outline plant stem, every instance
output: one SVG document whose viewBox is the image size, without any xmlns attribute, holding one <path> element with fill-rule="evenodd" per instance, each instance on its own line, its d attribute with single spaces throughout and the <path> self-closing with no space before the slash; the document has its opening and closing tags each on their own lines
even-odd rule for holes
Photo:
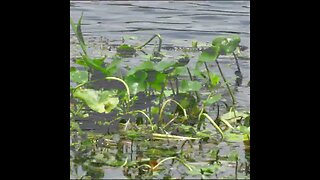
<svg viewBox="0 0 320 180">
<path fill-rule="evenodd" d="M 149 123 L 151 126 L 152 132 L 153 130 L 153 125 L 152 121 L 148 115 L 144 112 L 140 110 L 136 110 L 131 113 L 135 113 L 135 112 L 143 114 L 147 119 L 149 122 Z"/>
<path fill-rule="evenodd" d="M 172 91 L 172 92 L 175 97 L 175 93 L 173 85 L 171 79 L 169 79 L 169 81 Z"/>
<path fill-rule="evenodd" d="M 169 157 L 167 158 L 166 158 L 160 161 L 157 165 L 152 168 L 153 170 L 157 168 L 159 165 L 168 160 L 175 159 L 182 163 L 183 165 L 189 169 L 189 171 L 193 171 L 193 169 L 187 164 L 182 160 L 176 157 Z"/>
<path fill-rule="evenodd" d="M 179 95 L 179 84 L 178 79 L 179 78 L 175 77 L 176 87 L 176 95 Z"/>
<path fill-rule="evenodd" d="M 208 114 L 204 113 L 201 114 L 204 115 L 211 123 L 218 131 L 222 136 L 222 139 L 224 139 L 224 135 L 221 129 L 220 128 Z"/>
<path fill-rule="evenodd" d="M 178 117 L 176 116 L 168 122 L 163 128 L 164 129 L 172 122 Z"/>
<path fill-rule="evenodd" d="M 215 61 L 218 67 L 220 73 L 227 87 L 229 93 L 232 99 L 233 105 L 234 106 L 236 102 L 235 99 L 235 98 L 230 88 L 229 84 L 228 84 L 226 79 L 223 73 L 219 64 L 218 59 Z"/>
<path fill-rule="evenodd" d="M 184 116 L 187 120 L 188 117 L 186 113 L 186 111 L 181 104 L 176 101 L 172 99 L 167 99 L 169 100 L 166 100 L 163 104 L 161 109 L 160 110 L 159 120 L 158 121 L 159 125 L 161 124 L 163 120 L 162 117 L 163 112 L 165 107 L 166 107 L 167 103 L 169 103 L 171 101 L 175 103 L 183 110 Z"/>
<path fill-rule="evenodd" d="M 127 92 L 128 100 L 126 101 L 130 102 L 130 91 L 128 85 L 126 84 L 127 83 L 122 80 L 122 79 L 115 77 L 107 77 L 104 79 L 111 80 L 115 80 L 119 81 L 124 84 L 125 87 Z"/>
<path fill-rule="evenodd" d="M 159 102 L 158 109 L 159 107 L 159 112 L 160 114 L 160 110 L 163 100 L 163 98 L 165 86 L 163 86 L 161 90 L 161 92 L 159 98 Z M 167 83 L 168 82 L 164 83 L 167 84 Z"/>
<path fill-rule="evenodd" d="M 241 75 L 241 72 L 239 64 L 238 59 L 235 53 L 233 51 L 233 55 L 235 59 L 237 66 L 238 70 L 240 73 Z"/>
<path fill-rule="evenodd" d="M 238 159 L 236 159 L 236 163 L 235 172 L 235 179 L 237 179 L 237 175 L 238 167 Z"/>
<path fill-rule="evenodd" d="M 155 37 L 158 37 L 159 41 L 158 52 L 160 52 L 162 44 L 162 39 L 160 35 L 161 34 L 157 34 L 155 35 L 151 38 L 145 43 L 142 45 L 138 47 L 137 48 L 137 49 L 141 49 L 142 48 L 152 41 Z"/>
<path fill-rule="evenodd" d="M 211 87 L 212 87 L 210 75 L 210 72 L 208 66 L 206 62 L 204 62 L 205 66 L 208 76 L 208 86 Z"/>
<path fill-rule="evenodd" d="M 193 81 L 193 78 L 190 71 L 189 67 L 187 67 L 187 69 L 189 76 L 190 80 Z"/>
<path fill-rule="evenodd" d="M 151 116 L 151 101 L 150 99 L 150 104 L 148 108 L 149 116 L 150 118 Z M 152 90 L 151 85 L 149 85 L 149 97 L 151 100 L 151 92 Z"/>
<path fill-rule="evenodd" d="M 192 76 L 189 68 L 187 66 L 187 70 L 189 75 L 190 80 L 193 81 L 193 77 Z M 195 92 L 197 100 L 197 102 L 200 102 L 200 97 L 198 92 L 196 90 Z"/>
</svg>

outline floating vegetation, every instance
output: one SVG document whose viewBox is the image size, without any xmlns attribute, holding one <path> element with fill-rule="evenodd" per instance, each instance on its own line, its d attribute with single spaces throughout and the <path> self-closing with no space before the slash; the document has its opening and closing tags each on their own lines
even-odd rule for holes
<svg viewBox="0 0 320 180">
<path fill-rule="evenodd" d="M 157 178 L 169 179 L 189 177 L 196 178 L 216 178 L 219 173 L 226 171 L 226 163 L 235 165 L 229 178 L 250 178 L 250 112 L 237 112 L 237 101 L 230 83 L 226 78 L 219 64 L 219 57 L 223 55 L 232 55 L 237 62 L 238 56 L 240 37 L 235 35 L 226 37 L 218 37 L 213 39 L 212 44 L 201 51 L 194 68 L 189 65 L 191 58 L 186 52 L 169 60 L 164 59 L 169 56 L 161 51 L 163 38 L 158 34 L 154 35 L 146 42 L 139 46 L 131 45 L 123 43 L 117 47 L 115 55 L 107 59 L 107 55 L 100 57 L 90 57 L 87 52 L 87 45 L 81 31 L 81 17 L 76 25 L 70 17 L 70 22 L 81 49 L 81 56 L 75 60 L 75 64 L 81 68 L 70 67 L 70 79 L 76 86 L 70 86 L 70 133 L 70 166 L 71 170 L 70 177 L 80 179 L 96 179 L 109 177 L 106 170 L 114 168 L 121 168 L 124 178 Z M 128 67 L 128 72 L 119 74 L 122 60 L 131 57 L 139 58 L 153 39 L 158 39 L 159 43 L 147 59 L 133 67 Z M 223 155 L 219 154 L 223 142 L 227 148 L 229 142 L 241 142 L 245 147 L 245 157 L 241 158 L 235 151 Z M 102 118 L 94 124 L 108 131 L 104 133 L 86 131 L 81 128 L 81 122 L 89 120 L 90 116 L 98 116 Z M 91 84 L 95 82 L 101 82 L 106 83 L 106 88 L 96 88 Z M 225 87 L 229 95 L 226 97 L 217 91 Z M 209 69 L 209 65 L 217 66 L 219 70 L 218 74 Z M 198 41 L 192 41 L 192 48 L 198 48 Z M 100 73 L 103 77 L 98 79 L 94 78 L 94 73 Z M 172 168 L 180 172 L 178 177 L 172 172 Z M 240 66 L 237 66 L 239 72 L 237 77 L 242 78 Z M 238 172 L 244 172 L 241 177 Z M 116 132 L 109 132 L 110 128 Z M 119 86 L 113 86 L 119 82 Z M 199 153 L 203 154 L 200 158 Z"/>
</svg>

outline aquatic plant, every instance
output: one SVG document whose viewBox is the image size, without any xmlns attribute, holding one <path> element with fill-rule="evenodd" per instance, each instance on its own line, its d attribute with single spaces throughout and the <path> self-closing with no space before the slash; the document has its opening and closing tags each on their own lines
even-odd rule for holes
<svg viewBox="0 0 320 180">
<path fill-rule="evenodd" d="M 81 31 L 81 17 L 76 25 L 70 17 L 70 23 L 82 50 L 81 56 L 76 59 L 75 63 L 82 66 L 84 70 L 80 70 L 73 67 L 70 68 L 70 80 L 77 85 L 70 87 L 70 98 L 72 102 L 70 107 L 71 135 L 72 142 L 70 146 L 82 156 L 73 155 L 73 161 L 70 165 L 82 164 L 88 173 L 81 178 L 103 178 L 102 166 L 123 167 L 125 175 L 130 176 L 129 169 L 136 169 L 139 176 L 152 177 L 156 175 L 158 171 L 163 171 L 164 164 L 171 161 L 171 165 L 177 162 L 185 167 L 189 174 L 205 177 L 216 173 L 220 166 L 217 154 L 214 162 L 203 167 L 192 166 L 187 152 L 183 150 L 188 142 L 191 147 L 193 142 L 221 141 L 242 141 L 250 144 L 250 112 L 236 112 L 236 100 L 229 83 L 225 77 L 218 61 L 219 56 L 231 54 L 235 57 L 239 73 L 241 72 L 235 52 L 239 48 L 240 36 L 220 37 L 213 39 L 212 44 L 200 53 L 195 67 L 190 69 L 187 65 L 191 60 L 187 53 L 168 61 L 162 60 L 165 55 L 161 53 L 162 38 L 158 33 L 140 46 L 136 46 L 122 43 L 117 49 L 117 53 L 107 62 L 107 56 L 92 59 L 87 52 L 87 47 Z M 128 159 L 119 149 L 115 155 L 110 153 L 108 149 L 121 148 L 120 145 L 127 146 L 132 153 L 134 148 L 145 145 L 148 149 L 152 149 L 153 144 L 171 141 L 182 142 L 181 151 L 169 151 L 169 154 L 163 153 L 156 154 L 156 151 L 148 151 L 147 156 L 153 158 Z M 112 119 L 100 124 L 106 128 L 110 127 L 112 123 L 118 123 L 120 127 L 118 133 L 120 137 L 117 141 L 112 139 L 115 134 L 100 134 L 84 132 L 76 120 L 89 118 L 92 113 L 108 115 L 112 113 Z M 126 74 L 119 74 L 122 58 L 130 57 L 135 55 L 149 44 L 155 38 L 159 39 L 158 49 L 154 50 L 150 59 L 130 68 Z M 217 93 L 217 89 L 221 88 L 220 79 L 221 77 L 232 100 L 232 105 L 222 101 L 222 95 Z M 109 89 L 97 89 L 93 87 L 92 82 L 104 81 L 110 84 Z M 147 107 L 140 108 L 135 105 L 141 98 L 152 99 Z M 209 63 L 215 63 L 218 68 L 220 76 L 211 71 L 209 67 Z M 103 73 L 103 78 L 99 79 L 92 78 L 95 72 Z M 112 87 L 112 82 L 119 82 L 123 88 Z M 224 104 L 226 108 L 223 115 L 219 104 Z M 202 95 L 198 92 L 209 91 L 209 95 Z M 216 114 L 212 113 L 212 107 L 217 107 Z M 197 42 L 193 41 L 192 46 L 197 48 Z M 189 80 L 181 75 L 187 74 Z M 210 124 L 214 128 L 205 128 Z M 205 69 L 201 69 L 204 64 Z"/>
</svg>

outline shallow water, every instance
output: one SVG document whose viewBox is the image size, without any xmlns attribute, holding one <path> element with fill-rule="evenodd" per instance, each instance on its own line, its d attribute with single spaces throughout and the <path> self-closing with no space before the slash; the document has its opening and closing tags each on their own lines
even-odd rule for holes
<svg viewBox="0 0 320 180">
<path fill-rule="evenodd" d="M 157 1 L 153 2 L 149 1 L 98 1 L 88 2 L 72 1 L 70 4 L 70 12 L 71 16 L 74 20 L 78 20 L 83 11 L 83 20 L 82 31 L 88 44 L 92 47 L 90 53 L 95 56 L 100 56 L 104 54 L 111 55 L 115 53 L 114 49 L 108 50 L 108 45 L 113 44 L 121 44 L 121 40 L 123 36 L 135 36 L 137 39 L 130 40 L 126 38 L 126 42 L 130 44 L 136 45 L 146 41 L 156 33 L 162 34 L 163 42 L 163 46 L 175 46 L 190 47 L 193 40 L 197 40 L 200 47 L 208 44 L 216 36 L 223 35 L 238 34 L 241 38 L 241 45 L 247 46 L 246 54 L 250 54 L 250 1 L 193 1 L 175 2 Z M 246 86 L 250 79 L 250 60 L 246 59 L 240 59 L 239 62 L 243 77 L 242 85 L 238 86 L 233 86 L 238 103 L 237 109 L 250 111 L 250 87 Z M 203 151 L 208 151 L 214 147 L 218 146 L 222 155 L 226 155 L 231 151 L 236 150 L 240 155 L 240 160 L 244 162 L 246 161 L 243 142 L 231 143 L 224 142 L 219 144 L 213 143 L 204 144 Z M 227 79 L 232 82 L 235 82 L 235 72 L 237 68 L 232 57 L 221 56 L 219 60 L 222 69 Z M 234 164 L 223 160 L 223 169 L 210 178 L 220 178 L 234 175 Z M 109 179 L 131 177 L 125 175 L 121 168 L 109 168 L 104 168 L 104 177 Z M 70 59 L 78 55 L 79 49 L 76 44 L 70 27 L 70 42 L 71 48 L 70 55 Z M 136 57 L 125 59 L 125 66 L 136 66 L 142 59 Z M 99 127 L 92 121 L 85 120 L 83 123 L 88 130 L 94 130 L 99 131 Z M 184 168 L 179 166 L 177 171 L 170 172 L 172 177 L 195 178 L 178 172 Z M 193 67 L 195 62 L 198 58 L 199 52 L 190 52 L 191 60 L 188 66 Z M 207 157 L 206 153 L 193 153 L 194 158 L 201 163 Z M 162 50 L 167 54 L 171 56 L 176 56 L 184 53 L 181 51 L 170 51 Z M 129 157 L 136 155 L 139 151 L 124 153 Z M 148 46 L 147 53 L 151 52 L 154 46 Z M 217 67 L 210 66 L 214 72 L 218 72 Z M 196 143 L 192 151 L 198 152 Z M 245 177 L 244 173 L 239 173 L 239 177 Z M 80 166 L 79 174 L 84 173 Z M 144 57 L 141 52 L 138 57 Z M 71 66 L 75 66 L 70 60 Z M 161 179 L 165 173 L 159 176 Z M 168 170 L 171 167 L 167 165 Z"/>
</svg>

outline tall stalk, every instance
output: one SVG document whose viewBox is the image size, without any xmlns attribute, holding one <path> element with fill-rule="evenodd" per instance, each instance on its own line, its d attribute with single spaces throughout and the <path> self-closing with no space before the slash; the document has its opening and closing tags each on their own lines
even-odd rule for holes
<svg viewBox="0 0 320 180">
<path fill-rule="evenodd" d="M 189 67 L 186 67 L 189 75 L 190 80 L 193 81 L 193 78 L 191 73 Z M 199 91 L 195 91 L 196 99 L 197 97 L 197 102 L 200 102 L 200 96 L 198 92 Z"/>
<path fill-rule="evenodd" d="M 155 38 L 158 37 L 159 41 L 158 52 L 162 51 L 161 50 L 162 43 L 162 39 L 160 35 L 161 34 L 156 34 L 151 38 L 147 41 L 147 42 L 142 45 L 137 47 L 137 49 L 141 49 L 149 43 Z"/>
<path fill-rule="evenodd" d="M 232 99 L 233 107 L 236 103 L 235 98 L 233 94 L 227 81 L 223 73 L 219 64 L 218 59 L 215 61 L 217 65 L 222 78 L 223 78 L 223 80 L 227 87 L 229 93 Z"/>
<path fill-rule="evenodd" d="M 241 76 L 242 76 L 241 73 L 240 66 L 238 60 L 238 59 L 235 53 L 233 51 L 233 55 L 235 59 L 237 65 L 238 71 L 239 71 Z"/>
</svg>

